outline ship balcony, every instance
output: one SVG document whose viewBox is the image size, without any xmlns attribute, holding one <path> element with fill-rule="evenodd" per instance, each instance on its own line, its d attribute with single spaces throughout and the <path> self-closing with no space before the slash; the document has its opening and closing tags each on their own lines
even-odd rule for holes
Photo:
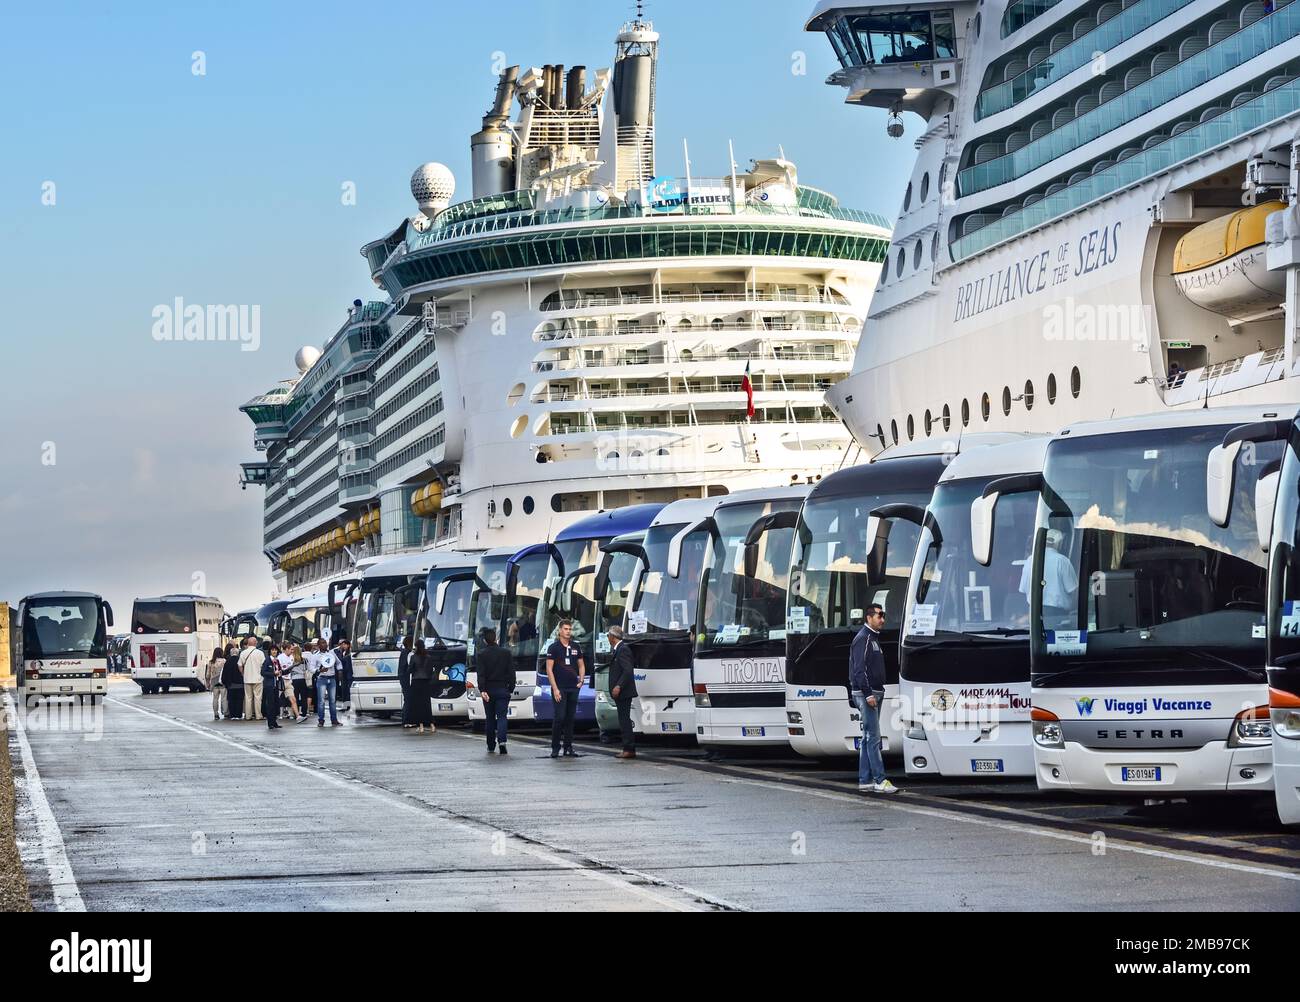
<svg viewBox="0 0 1300 1002">
<path fill-rule="evenodd" d="M 338 493 L 338 503 L 342 507 L 371 499 L 376 494 L 376 486 L 372 483 L 363 483 L 343 487 Z"/>
<path fill-rule="evenodd" d="M 264 462 L 241 463 L 241 486 L 267 486 L 278 469 L 275 464 Z"/>
<path fill-rule="evenodd" d="M 844 7 L 824 4 L 807 24 L 807 30 L 826 32 L 842 68 L 827 82 L 850 89 L 849 102 L 887 108 L 899 105 L 924 114 L 921 105 L 929 102 L 928 92 L 943 90 L 953 93 L 958 82 L 959 55 L 952 9 L 917 10 L 911 5 L 876 4 L 864 7 Z"/>
<path fill-rule="evenodd" d="M 672 406 L 694 406 L 734 405 L 738 394 L 744 393 L 740 378 L 724 378 L 683 380 L 677 377 L 659 384 L 627 382 L 616 385 L 593 384 L 586 386 L 543 384 L 534 391 L 532 404 L 559 404 L 586 402 L 593 409 L 616 409 L 621 406 L 636 403 L 658 404 L 666 400 Z M 829 378 L 800 376 L 787 379 L 778 377 L 759 377 L 754 380 L 756 400 L 775 394 L 784 399 L 806 398 L 818 403 L 835 381 Z"/>
<path fill-rule="evenodd" d="M 853 361 L 854 353 L 849 345 L 769 346 L 758 348 L 734 348 L 723 351 L 704 349 L 610 351 L 606 350 L 548 353 L 533 362 L 533 371 L 540 374 L 563 372 L 583 373 L 590 378 L 599 378 L 603 372 L 607 378 L 621 378 L 621 369 L 634 368 L 647 370 L 644 379 L 655 373 L 661 376 L 680 373 L 683 366 L 692 366 L 692 371 L 698 368 L 701 375 L 735 373 L 735 366 L 750 365 L 754 372 L 775 371 L 818 371 L 819 366 L 835 371 Z M 715 372 L 708 371 L 709 364 L 722 367 Z"/>
<path fill-rule="evenodd" d="M 798 336 L 821 336 L 829 334 L 856 339 L 862 331 L 862 320 L 855 315 L 837 316 L 830 319 L 810 319 L 806 317 L 767 318 L 760 321 L 748 321 L 695 318 L 684 318 L 659 323 L 631 322 L 608 323 L 584 322 L 555 326 L 545 323 L 534 336 L 535 341 L 549 343 L 585 340 L 616 340 L 624 338 L 673 339 L 707 336 L 747 335 L 756 333 Z"/>
<path fill-rule="evenodd" d="M 691 305 L 729 307 L 742 307 L 746 305 L 783 305 L 795 308 L 811 307 L 831 310 L 851 308 L 851 304 L 843 296 L 833 292 L 781 290 L 768 292 L 738 289 L 737 290 L 706 293 L 687 293 L 669 292 L 599 296 L 579 295 L 548 298 L 540 307 L 541 312 L 567 314 L 597 310 L 614 312 L 637 308 Z"/>
</svg>

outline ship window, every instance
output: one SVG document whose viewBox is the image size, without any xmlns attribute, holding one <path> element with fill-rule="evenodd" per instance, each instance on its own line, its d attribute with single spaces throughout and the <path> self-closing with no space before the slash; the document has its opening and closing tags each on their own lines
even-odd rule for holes
<svg viewBox="0 0 1300 1002">
<path fill-rule="evenodd" d="M 899 441 L 898 425 L 896 420 L 891 420 L 891 436 L 894 444 L 897 445 Z"/>
<path fill-rule="evenodd" d="M 1057 381 L 1054 374 L 1050 374 L 1048 379 L 1047 388 L 1048 399 L 1049 405 L 1055 405 L 1057 398 Z"/>
<path fill-rule="evenodd" d="M 924 418 L 924 426 L 925 434 L 928 438 L 932 434 L 933 426 L 933 420 L 931 410 L 926 410 Z"/>
<path fill-rule="evenodd" d="M 931 246 L 930 255 L 932 263 L 937 263 L 939 250 L 939 236 L 937 232 L 933 236 Z"/>
<path fill-rule="evenodd" d="M 1009 387 L 1004 387 L 1002 398 L 1002 407 L 1005 416 L 1010 416 L 1012 408 L 1012 396 Z"/>
<path fill-rule="evenodd" d="M 535 510 L 535 504 L 534 500 L 530 495 L 523 500 L 523 510 L 526 515 L 532 515 Z"/>
<path fill-rule="evenodd" d="M 923 176 L 920 197 L 923 205 L 929 198 L 930 186 L 930 176 L 927 171 Z"/>
<path fill-rule="evenodd" d="M 971 414 L 969 401 L 964 399 L 961 406 L 962 423 L 963 427 L 968 427 L 971 419 Z"/>
<path fill-rule="evenodd" d="M 946 432 L 951 430 L 952 420 L 951 410 L 949 406 L 945 404 L 942 414 L 942 422 L 944 431 Z"/>
<path fill-rule="evenodd" d="M 923 261 L 923 246 L 922 241 L 918 239 L 914 245 L 913 264 L 914 270 L 919 270 Z"/>
<path fill-rule="evenodd" d="M 985 393 L 982 397 L 981 406 L 981 410 L 983 419 L 986 423 L 990 419 L 991 413 L 991 400 L 989 394 Z"/>
<path fill-rule="evenodd" d="M 503 501 L 502 510 L 505 517 L 511 517 L 513 510 L 513 504 L 510 498 Z"/>
<path fill-rule="evenodd" d="M 872 62 L 884 64 L 933 60 L 936 56 L 936 40 L 933 34 L 930 12 L 915 13 L 889 13 L 857 16 L 850 19 L 860 45 Z M 952 58 L 952 25 L 950 17 L 948 23 L 939 25 L 941 58 Z"/>
<path fill-rule="evenodd" d="M 876 438 L 880 442 L 882 449 L 886 444 L 886 436 L 882 425 L 878 424 L 877 427 Z"/>
<path fill-rule="evenodd" d="M 554 513 L 561 513 L 563 510 L 563 500 L 560 494 L 554 494 L 551 499 L 551 507 Z"/>
<path fill-rule="evenodd" d="M 913 187 L 910 182 L 906 190 L 903 208 L 903 212 L 907 212 L 910 210 L 913 193 Z"/>
<path fill-rule="evenodd" d="M 915 421 L 913 416 L 909 415 L 907 419 L 907 430 L 908 440 L 911 441 L 915 439 Z"/>
<path fill-rule="evenodd" d="M 897 277 L 901 278 L 903 274 L 905 264 L 906 254 L 904 249 L 900 248 L 899 251 L 896 263 L 896 273 Z"/>
<path fill-rule="evenodd" d="M 1081 393 L 1081 372 L 1076 366 L 1072 371 L 1071 376 L 1071 390 L 1073 397 L 1077 399 Z"/>
<path fill-rule="evenodd" d="M 1034 405 L 1034 400 L 1035 396 L 1034 387 L 1032 381 L 1027 381 L 1025 385 L 1024 398 L 1025 405 L 1027 410 L 1032 410 Z"/>
</svg>

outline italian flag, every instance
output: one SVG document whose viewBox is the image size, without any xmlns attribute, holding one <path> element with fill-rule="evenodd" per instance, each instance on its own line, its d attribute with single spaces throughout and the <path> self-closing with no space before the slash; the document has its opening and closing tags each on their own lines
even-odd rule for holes
<svg viewBox="0 0 1300 1002">
<path fill-rule="evenodd" d="M 747 362 L 746 368 L 742 383 L 742 390 L 746 393 L 747 399 L 747 417 L 751 420 L 756 416 L 756 412 L 754 400 L 754 388 L 751 376 L 751 363 Z"/>
</svg>

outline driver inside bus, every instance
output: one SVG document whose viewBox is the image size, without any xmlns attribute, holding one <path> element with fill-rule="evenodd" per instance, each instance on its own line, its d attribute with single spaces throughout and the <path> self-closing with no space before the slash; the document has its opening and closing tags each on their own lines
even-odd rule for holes
<svg viewBox="0 0 1300 1002">
<path fill-rule="evenodd" d="M 1071 561 L 1060 551 L 1065 539 L 1063 531 L 1052 529 L 1047 531 L 1047 544 L 1042 581 L 1044 615 L 1056 618 L 1072 616 L 1077 608 L 1079 582 L 1077 573 Z M 1028 599 L 1030 595 L 1031 578 L 1034 564 L 1031 539 L 1030 554 L 1023 568 L 1019 591 Z"/>
</svg>

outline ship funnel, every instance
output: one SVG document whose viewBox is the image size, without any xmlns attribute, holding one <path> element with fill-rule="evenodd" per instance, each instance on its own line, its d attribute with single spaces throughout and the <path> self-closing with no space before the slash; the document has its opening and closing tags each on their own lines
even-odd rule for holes
<svg viewBox="0 0 1300 1002">
<path fill-rule="evenodd" d="M 520 66 L 511 66 L 503 72 L 500 79 L 491 113 L 484 118 L 483 125 L 485 129 L 494 126 L 501 127 L 508 121 L 511 109 L 517 90 L 520 71 Z"/>
<path fill-rule="evenodd" d="M 474 199 L 479 199 L 509 192 L 515 188 L 515 154 L 512 135 L 509 130 L 510 113 L 518 90 L 520 66 L 512 66 L 503 72 L 499 81 L 492 109 L 483 119 L 483 129 L 471 138 L 471 155 Z"/>
<path fill-rule="evenodd" d="M 580 110 L 586 90 L 586 66 L 576 66 L 568 73 L 567 84 L 567 106 L 569 110 Z"/>
</svg>

